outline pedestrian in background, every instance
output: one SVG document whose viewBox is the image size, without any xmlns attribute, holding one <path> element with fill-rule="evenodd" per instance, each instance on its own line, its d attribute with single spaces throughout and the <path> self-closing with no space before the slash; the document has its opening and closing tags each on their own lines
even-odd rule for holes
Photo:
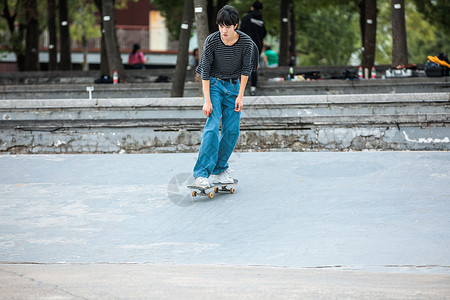
<svg viewBox="0 0 450 300">
<path fill-rule="evenodd" d="M 264 58 L 264 64 L 269 68 L 274 68 L 278 67 L 278 54 L 273 50 L 272 49 L 270 45 L 265 45 L 265 51 L 263 52 Z"/>
<path fill-rule="evenodd" d="M 266 30 L 265 25 L 262 14 L 263 5 L 260 1 L 255 1 L 252 5 L 250 10 L 247 15 L 243 17 L 240 28 L 242 32 L 243 32 L 250 36 L 254 42 L 258 46 L 259 55 L 261 55 L 263 48 L 263 40 L 266 35 Z M 251 95 L 254 96 L 256 95 L 256 90 L 258 78 L 257 70 L 254 70 L 251 75 Z"/>
</svg>

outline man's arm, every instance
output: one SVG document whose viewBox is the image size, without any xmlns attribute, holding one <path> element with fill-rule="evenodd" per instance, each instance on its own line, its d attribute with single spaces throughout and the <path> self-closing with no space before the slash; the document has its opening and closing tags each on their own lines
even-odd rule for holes
<svg viewBox="0 0 450 300">
<path fill-rule="evenodd" d="M 204 99 L 203 112 L 205 116 L 209 117 L 213 109 L 212 103 L 210 97 L 210 80 L 202 80 L 202 86 L 204 97 Z"/>
<path fill-rule="evenodd" d="M 246 86 L 249 76 L 241 75 L 240 84 L 240 88 L 239 93 L 236 99 L 235 104 L 235 111 L 237 112 L 241 112 L 243 107 L 243 98 Z"/>
</svg>

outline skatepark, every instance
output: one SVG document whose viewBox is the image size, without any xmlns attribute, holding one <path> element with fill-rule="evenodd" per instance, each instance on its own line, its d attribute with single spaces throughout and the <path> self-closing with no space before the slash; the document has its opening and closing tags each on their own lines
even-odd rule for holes
<svg viewBox="0 0 450 300">
<path fill-rule="evenodd" d="M 239 180 L 235 194 L 219 193 L 212 198 L 193 196 L 186 185 L 190 183 L 203 122 L 200 98 L 188 93 L 186 98 L 142 97 L 146 90 L 136 91 L 136 95 L 113 97 L 114 93 L 127 85 L 94 87 L 104 90 L 104 97 L 94 94 L 89 100 L 83 81 L 70 98 L 62 96 L 65 88 L 28 85 L 39 96 L 25 95 L 22 89 L 0 101 L 0 168 L 0 262 L 0 299 L 156 299 L 275 299 L 331 299 L 448 299 L 450 292 L 450 164 L 449 93 L 447 80 L 431 82 L 425 79 L 408 86 L 407 82 L 384 81 L 351 83 L 344 81 L 319 82 L 289 94 L 290 82 L 278 86 L 281 94 L 273 95 L 263 89 L 258 97 L 245 97 L 240 140 L 230 160 L 232 175 Z M 168 84 L 159 84 L 154 90 L 164 90 Z M 13 91 L 5 85 L 3 91 Z M 185 87 L 194 92 L 195 86 Z"/>
</svg>

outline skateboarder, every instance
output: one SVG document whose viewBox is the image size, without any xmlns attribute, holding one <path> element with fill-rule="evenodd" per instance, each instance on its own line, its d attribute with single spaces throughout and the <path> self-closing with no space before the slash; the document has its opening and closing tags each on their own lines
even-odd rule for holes
<svg viewBox="0 0 450 300">
<path fill-rule="evenodd" d="M 201 139 L 201 144 L 197 160 L 194 169 L 195 185 L 206 188 L 210 186 L 208 178 L 212 175 L 210 179 L 214 183 L 233 183 L 233 179 L 227 171 L 228 167 L 228 160 L 231 155 L 238 140 L 240 125 L 240 117 L 243 106 L 243 97 L 249 75 L 258 67 L 258 49 L 249 36 L 237 29 L 239 22 L 239 15 L 237 9 L 226 4 L 218 13 L 216 22 L 220 31 L 211 34 L 205 40 L 200 62 L 196 72 L 200 74 L 202 82 L 204 106 L 203 104 L 203 113 L 208 118 L 204 127 Z M 220 123 L 222 127 L 219 140 L 219 133 Z"/>
</svg>

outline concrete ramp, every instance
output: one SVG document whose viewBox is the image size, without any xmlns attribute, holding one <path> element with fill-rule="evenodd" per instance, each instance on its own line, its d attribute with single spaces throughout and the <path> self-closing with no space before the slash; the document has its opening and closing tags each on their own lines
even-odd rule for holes
<svg viewBox="0 0 450 300">
<path fill-rule="evenodd" d="M 0 280 L 2 286 L 16 278 L 36 293 L 36 299 L 50 287 L 50 296 L 69 290 L 69 298 L 79 295 L 96 298 L 94 291 L 98 288 L 108 295 L 118 295 L 122 298 L 146 297 L 144 293 L 153 283 L 164 282 L 161 291 L 174 298 L 182 297 L 184 283 L 200 287 L 207 276 L 211 285 L 210 295 L 202 288 L 189 290 L 200 298 L 212 295 L 228 295 L 222 288 L 222 273 L 225 287 L 232 286 L 230 296 L 264 296 L 264 288 L 252 290 L 243 288 L 246 282 L 253 284 L 260 280 L 268 290 L 265 299 L 280 287 L 281 297 L 298 296 L 336 296 L 360 298 L 416 298 L 448 297 L 450 277 L 450 190 L 450 155 L 446 152 L 394 152 L 278 153 L 234 153 L 230 161 L 234 176 L 240 180 L 235 195 L 219 194 L 212 198 L 192 198 L 185 186 L 192 179 L 190 173 L 196 158 L 195 154 L 97 155 L 32 155 L 0 156 Z M 114 288 L 119 273 L 134 278 L 143 285 L 143 289 L 125 289 L 130 294 L 123 294 Z M 0 296 L 8 299 L 22 289 L 20 285 L 8 285 L 9 289 L 1 289 Z"/>
</svg>

